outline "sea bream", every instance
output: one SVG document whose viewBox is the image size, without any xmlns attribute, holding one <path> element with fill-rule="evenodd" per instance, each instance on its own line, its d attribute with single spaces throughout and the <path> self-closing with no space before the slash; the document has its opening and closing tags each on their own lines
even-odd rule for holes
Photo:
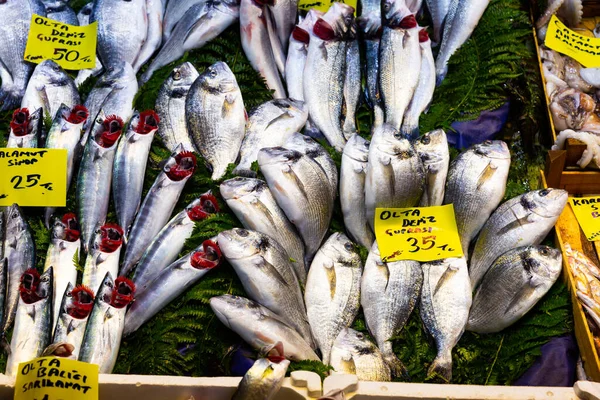
<svg viewBox="0 0 600 400">
<path fill-rule="evenodd" d="M 450 159 L 449 148 L 447 138 L 445 133 L 441 128 L 427 133 L 414 141 L 414 146 L 425 168 L 425 189 L 419 203 L 420 207 L 437 206 L 442 205 L 444 199 L 446 180 L 448 172 Z"/>
<path fill-rule="evenodd" d="M 284 380 L 290 361 L 281 355 L 267 355 L 266 357 L 257 359 L 241 380 L 235 392 L 230 400 L 270 400 L 275 398 L 279 392 Z"/>
<path fill-rule="evenodd" d="M 381 352 L 377 346 L 367 338 L 365 334 L 350 328 L 343 328 L 334 342 L 331 351 L 330 364 L 334 369 L 333 373 L 356 375 L 360 381 L 372 381 L 385 382 L 391 380 L 391 374 L 389 366 L 387 365 Z"/>
<path fill-rule="evenodd" d="M 289 40 L 289 44 L 285 67 L 285 79 L 289 98 L 304 101 L 303 84 L 304 70 L 307 58 L 308 46 L 310 39 L 310 34 L 317 19 L 323 16 L 323 13 L 315 9 L 311 9 L 303 19 L 296 25 L 291 34 Z"/>
<path fill-rule="evenodd" d="M 121 227 L 113 223 L 108 223 L 98 228 L 95 234 L 94 240 L 86 259 L 83 272 L 82 284 L 90 288 L 94 294 L 97 292 L 103 280 L 108 272 L 112 276 L 116 276 L 118 272 L 121 249 L 123 242 L 123 231 Z"/>
<path fill-rule="evenodd" d="M 41 133 L 43 121 L 42 108 L 39 108 L 30 114 L 30 109 L 24 108 L 19 108 L 13 112 L 12 119 L 10 123 L 10 130 L 7 143 L 7 148 L 37 148 Z"/>
</svg>

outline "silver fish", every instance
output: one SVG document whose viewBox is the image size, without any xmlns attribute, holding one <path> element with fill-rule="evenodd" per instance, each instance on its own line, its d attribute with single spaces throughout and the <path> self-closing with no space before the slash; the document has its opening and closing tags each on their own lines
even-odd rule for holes
<svg viewBox="0 0 600 400">
<path fill-rule="evenodd" d="M 131 65 L 135 65 L 141 49 L 147 37 L 148 27 L 148 18 L 146 4 L 146 0 L 95 0 L 92 12 L 90 16 L 90 22 L 98 22 L 98 34 L 97 51 L 104 67 L 109 68 L 118 66 L 124 61 Z"/>
<path fill-rule="evenodd" d="M 104 374 L 112 372 L 118 356 L 127 307 L 133 300 L 135 292 L 135 287 L 128 279 L 120 277 L 113 281 L 112 276 L 107 273 L 96 295 L 93 308 L 89 316 L 82 342 L 78 360 L 99 365 L 99 371 Z"/>
<path fill-rule="evenodd" d="M 445 20 L 449 10 L 452 0 L 425 0 L 432 20 L 433 26 L 433 40 L 438 46 L 441 42 L 442 38 L 442 34 Z"/>
<path fill-rule="evenodd" d="M 355 37 L 356 29 L 353 15 L 354 9 L 346 4 L 334 2 L 327 13 L 317 20 L 311 33 L 303 79 L 303 85 L 304 99 L 307 105 L 311 121 L 337 151 L 341 152 L 346 142 L 342 126 L 342 111 L 344 100 L 344 79 L 346 71 L 346 57 L 348 46 L 348 41 Z"/>
<path fill-rule="evenodd" d="M 144 65 L 161 46 L 162 40 L 163 18 L 164 15 L 163 0 L 145 0 L 148 27 L 146 36 L 138 55 L 133 65 L 134 70 L 137 71 Z"/>
<path fill-rule="evenodd" d="M 381 97 L 379 87 L 379 50 L 382 24 L 381 17 L 381 1 L 361 0 L 362 14 L 357 20 L 358 25 L 363 34 L 366 54 L 366 96 L 368 103 L 374 112 L 373 128 L 381 125 L 384 121 L 384 113 L 381 102 Z"/>
<path fill-rule="evenodd" d="M 426 329 L 436 342 L 437 350 L 437 355 L 429 368 L 428 375 L 438 374 L 448 382 L 452 379 L 452 350 L 462 336 L 467 322 L 472 301 L 471 289 L 466 259 L 462 258 L 451 258 L 422 264 L 424 278 L 420 306 L 420 314 Z"/>
<path fill-rule="evenodd" d="M 146 250 L 143 254 L 136 268 L 133 280 L 136 285 L 136 290 L 138 294 L 143 294 L 148 285 L 172 263 L 183 249 L 186 241 L 192 234 L 196 223 L 219 211 L 217 200 L 209 191 L 192 202 L 183 210 L 173 217 L 159 232 L 153 239 Z M 125 275 L 130 271 L 126 271 L 122 267 L 120 275 Z"/>
<path fill-rule="evenodd" d="M 500 255 L 518 246 L 537 245 L 541 243 L 555 224 L 566 204 L 569 195 L 565 190 L 557 189 L 543 189 L 526 193 L 509 200 L 496 209 L 482 228 L 470 259 L 469 272 L 473 289 L 477 287 L 492 264 Z"/>
<path fill-rule="evenodd" d="M 279 341 L 284 345 L 286 357 L 293 361 L 310 360 L 320 360 L 305 339 L 273 312 L 257 303 L 242 297 L 230 295 L 223 295 L 210 298 L 210 305 L 217 318 L 227 327 L 236 333 L 253 348 L 260 351 L 271 347 Z"/>
<path fill-rule="evenodd" d="M 81 226 L 82 242 L 86 255 L 93 240 L 93 234 L 96 229 L 105 222 L 109 204 L 113 166 L 118 141 L 123 128 L 123 123 L 120 118 L 113 116 L 106 118 L 99 116 L 94 122 L 93 131 L 85 147 L 79 170 L 76 195 L 79 220 Z"/>
<path fill-rule="evenodd" d="M 478 333 L 490 333 L 499 332 L 517 321 L 532 308 L 547 292 L 558 278 L 562 269 L 562 257 L 560 251 L 546 246 L 524 246 L 509 251 L 498 257 L 485 275 L 474 295 L 466 329 Z"/>
<path fill-rule="evenodd" d="M 475 145 L 462 153 L 451 163 L 447 177 L 444 204 L 453 204 L 459 234 L 465 257 L 467 256 L 470 242 L 477 234 L 492 213 L 500 203 L 504 196 L 510 163 L 510 154 L 506 143 L 499 141 L 487 141 Z"/>
<path fill-rule="evenodd" d="M 7 143 L 7 148 L 37 148 L 39 139 L 42 132 L 43 117 L 42 113 L 43 109 L 39 108 L 30 114 L 30 109 L 21 108 L 14 111 L 10 126 L 10 131 Z"/>
<path fill-rule="evenodd" d="M 346 58 L 346 66 L 344 86 L 344 110 L 345 112 L 343 125 L 342 127 L 345 139 L 349 139 L 353 134 L 357 132 L 356 121 L 356 111 L 359 105 L 361 90 L 361 70 L 359 44 L 357 40 L 353 40 L 348 43 Z"/>
<path fill-rule="evenodd" d="M 435 85 L 435 65 L 431 47 L 431 42 L 428 36 L 426 29 L 422 28 L 419 32 L 419 43 L 421 55 L 421 65 L 418 82 L 412 98 L 405 112 L 402 124 L 401 132 L 408 137 L 417 138 L 419 135 L 419 119 L 421 114 L 428 108 L 433 96 Z"/>
<path fill-rule="evenodd" d="M 208 240 L 188 254 L 169 265 L 158 273 L 154 279 L 148 284 L 143 292 L 136 295 L 136 300 L 126 314 L 123 335 L 127 336 L 135 331 L 172 301 L 193 285 L 207 273 L 218 266 L 221 260 L 221 253 L 218 246 L 213 242 Z"/>
<path fill-rule="evenodd" d="M 0 111 L 10 110 L 18 107 L 25 92 L 26 87 L 34 68 L 34 64 L 25 61 L 24 56 L 32 15 L 46 16 L 45 8 L 42 2 L 38 0 L 8 0 L 0 3 L 0 36 L 2 40 L 0 46 L 0 76 L 2 83 L 0 90 Z"/>
<path fill-rule="evenodd" d="M 196 168 L 196 159 L 193 153 L 183 152 L 174 153 L 167 159 L 163 169 L 157 177 L 142 203 L 129 233 L 127 245 L 120 273 L 128 274 L 143 255 L 152 241 L 169 220 L 184 187 Z"/>
<path fill-rule="evenodd" d="M 411 143 L 389 124 L 384 124 L 374 130 L 369 148 L 368 163 L 365 185 L 365 200 L 367 221 L 373 228 L 374 224 L 375 208 L 380 207 L 413 207 L 417 205 L 424 191 L 425 179 L 425 168 L 417 152 Z"/>
<path fill-rule="evenodd" d="M 110 273 L 111 276 L 116 276 L 118 272 L 121 249 L 123 242 L 123 231 L 121 227 L 116 224 L 109 223 L 100 227 L 96 230 L 94 240 L 92 246 L 89 251 L 85 262 L 82 280 L 82 284 L 91 289 L 93 293 L 96 293 L 101 285 L 106 274 Z"/>
<path fill-rule="evenodd" d="M 73 350 L 68 358 L 76 360 L 78 358 L 88 319 L 93 307 L 94 301 L 94 294 L 90 289 L 83 286 L 73 287 L 73 283 L 69 283 L 64 292 L 61 300 L 58 305 L 59 313 L 56 320 L 52 344 L 67 343 L 73 346 Z"/>
<path fill-rule="evenodd" d="M 358 313 L 360 305 L 360 284 L 363 267 L 360 257 L 354 248 L 354 244 L 342 233 L 333 233 L 319 250 L 315 256 L 308 274 L 305 292 L 305 297 L 308 319 L 315 339 L 321 351 L 323 363 L 329 364 L 332 346 L 334 341 L 343 328 L 350 326 Z"/>
<path fill-rule="evenodd" d="M 302 129 L 306 122 L 308 114 L 302 101 L 290 99 L 275 99 L 262 104 L 250 113 L 246 127 L 246 132 L 240 150 L 240 161 L 233 173 L 245 176 L 254 176 L 255 174 L 251 169 L 252 163 L 256 161 L 258 152 L 261 148 L 270 147 L 283 146 L 291 135 Z"/>
<path fill-rule="evenodd" d="M 54 281 L 53 290 L 54 295 L 53 304 L 53 321 L 57 321 L 59 316 L 62 297 L 66 289 L 69 284 L 73 286 L 77 283 L 77 266 L 74 261 L 80 256 L 81 239 L 79 229 L 75 215 L 71 213 L 66 213 L 61 220 L 56 220 L 52 227 L 50 243 L 48 247 L 46 258 L 44 265 L 44 272 L 52 267 L 54 272 L 53 283 Z"/>
<path fill-rule="evenodd" d="M 15 317 L 19 300 L 19 287 L 21 278 L 24 272 L 35 267 L 35 244 L 33 235 L 18 205 L 14 204 L 5 209 L 4 215 L 6 219 L 4 243 L 4 256 L 7 261 L 7 269 L 8 277 L 3 326 L 2 330 L 4 334 L 11 327 Z"/>
<path fill-rule="evenodd" d="M 52 325 L 53 271 L 50 267 L 41 277 L 35 269 L 28 269 L 19 278 L 21 282 L 17 291 L 18 305 L 13 332 L 10 345 L 10 351 L 7 358 L 5 375 L 10 376 L 15 376 L 20 363 L 29 361 L 40 356 L 44 350 L 51 342 Z"/>
<path fill-rule="evenodd" d="M 228 164 L 236 162 L 244 135 L 246 119 L 242 95 L 234 75 L 225 62 L 217 62 L 205 70 L 198 78 L 190 88 L 186 101 L 186 116 L 188 129 L 196 146 L 212 171 L 211 179 L 215 180 L 219 179 L 224 175 Z"/>
<path fill-rule="evenodd" d="M 438 206 L 443 204 L 447 174 L 448 174 L 450 156 L 449 153 L 449 148 L 445 132 L 441 128 L 427 133 L 414 142 L 414 147 L 423 163 L 425 170 L 426 187 L 421 198 L 419 205 L 423 207 L 434 206 Z"/>
<path fill-rule="evenodd" d="M 239 0 L 213 0 L 211 1 L 201 1 L 189 8 L 168 39 L 163 44 L 159 52 L 141 77 L 141 82 L 147 82 L 156 70 L 180 58 L 188 51 L 200 48 L 218 36 L 233 23 L 239 18 Z"/>
<path fill-rule="evenodd" d="M 468 39 L 478 23 L 489 3 L 489 0 L 452 0 L 450 4 L 444 25 L 443 36 L 439 52 L 436 59 L 436 78 L 438 86 L 443 80 L 447 72 L 447 63 L 450 58 Z"/>
<path fill-rule="evenodd" d="M 287 218 L 276 202 L 265 181 L 252 178 L 243 178 L 239 177 L 222 182 L 220 186 L 220 194 L 245 228 L 265 234 L 276 239 L 281 246 L 285 249 L 290 257 L 295 272 L 301 285 L 305 285 L 307 269 L 304 260 L 305 255 L 303 242 L 294 226 Z"/>
<path fill-rule="evenodd" d="M 201 3 L 203 3 L 207 0 L 180 0 L 178 1 L 171 1 L 167 2 L 165 13 L 163 21 L 163 42 L 166 43 L 173 31 L 173 30 L 184 16 L 189 9 L 195 5 Z"/>
<path fill-rule="evenodd" d="M 334 373 L 342 373 L 356 375 L 360 381 L 378 381 L 380 382 L 391 381 L 391 372 L 389 366 L 387 365 L 381 352 L 375 344 L 365 337 L 363 333 L 354 330 L 350 328 L 343 328 L 335 340 L 332 347 L 331 352 L 330 364 L 334 369 Z"/>
<path fill-rule="evenodd" d="M 46 17 L 55 21 L 58 21 L 67 24 L 76 26 L 80 25 L 76 14 L 73 10 L 68 4 L 68 0 L 42 0 L 46 11 Z"/>
<path fill-rule="evenodd" d="M 281 77 L 285 76 L 285 66 L 287 50 L 283 45 L 279 38 L 273 12 L 273 7 L 278 7 L 279 5 L 277 1 L 273 1 L 274 5 L 269 2 L 263 5 L 271 6 L 264 14 L 268 37 L 270 41 L 271 47 L 276 65 Z"/>
<path fill-rule="evenodd" d="M 84 69 L 79 71 L 74 81 L 78 87 L 82 85 L 87 79 L 93 76 L 97 76 L 101 74 L 104 69 L 102 64 L 98 56 L 96 54 L 94 67 L 90 69 Z M 88 3 L 78 12 L 77 17 L 80 26 L 84 26 L 90 24 L 90 15 L 91 15 L 94 3 L 93 1 Z"/>
<path fill-rule="evenodd" d="M 341 208 L 347 233 L 352 240 L 369 249 L 373 243 L 375 238 L 367 219 L 364 193 L 369 147 L 370 142 L 355 133 L 348 141 L 343 151 L 340 172 L 340 183 L 339 187 Z"/>
<path fill-rule="evenodd" d="M 112 191 L 117 221 L 127 236 L 128 231 L 140 206 L 147 161 L 152 141 L 160 120 L 156 112 L 149 110 L 141 113 L 135 112 L 124 138 L 119 142 L 116 152 L 113 169 Z"/>
<path fill-rule="evenodd" d="M 248 370 L 240 382 L 238 387 L 231 398 L 233 400 L 270 400 L 275 398 L 279 391 L 283 383 L 290 361 L 286 359 L 281 360 L 277 359 L 272 360 L 268 358 L 260 358 L 254 362 L 253 366 Z"/>
<path fill-rule="evenodd" d="M 318 249 L 328 229 L 333 211 L 333 202 L 330 196 L 323 196 L 322 192 L 329 188 L 329 183 L 326 175 L 316 162 L 297 151 L 276 147 L 261 149 L 258 154 L 258 161 L 260 168 L 275 199 L 288 218 L 297 228 L 305 244 L 305 251 L 306 259 L 310 260 Z"/>
<path fill-rule="evenodd" d="M 273 238 L 261 233 L 238 228 L 219 233 L 217 240 L 223 255 L 232 266 L 239 278 L 249 298 L 268 308 L 299 333 L 311 347 L 315 348 L 307 318 L 300 285 L 285 249 Z"/>
<path fill-rule="evenodd" d="M 400 376 L 404 371 L 404 366 L 394 353 L 392 346 L 392 338 L 402 330 L 418 300 L 423 282 L 423 274 L 419 262 L 408 260 L 387 263 L 382 261 L 377 242 L 375 242 L 371 248 L 365 264 L 361 285 L 361 304 L 363 308 L 366 323 L 370 333 L 375 338 L 376 342 L 392 372 L 396 376 Z"/>
<path fill-rule="evenodd" d="M 185 110 L 186 98 L 191 86 L 199 75 L 193 65 L 188 61 L 175 68 L 159 89 L 156 101 L 155 108 L 160 117 L 158 134 L 166 148 L 172 153 L 178 145 L 182 144 L 184 150 L 189 151 L 197 151 L 189 134 L 185 117 Z"/>
<path fill-rule="evenodd" d="M 287 97 L 279 75 L 274 53 L 269 35 L 267 24 L 270 18 L 268 9 L 266 3 L 258 2 L 254 0 L 241 0 L 240 9 L 240 29 L 242 46 L 247 57 L 250 63 L 257 72 L 265 79 L 267 87 L 274 92 L 273 98 L 283 98 Z"/>
</svg>

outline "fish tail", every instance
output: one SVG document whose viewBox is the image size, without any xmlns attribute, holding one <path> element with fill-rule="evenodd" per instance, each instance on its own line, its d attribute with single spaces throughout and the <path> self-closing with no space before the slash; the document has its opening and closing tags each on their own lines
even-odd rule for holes
<svg viewBox="0 0 600 400">
<path fill-rule="evenodd" d="M 444 66 L 438 69 L 436 69 L 436 86 L 440 86 L 443 80 L 444 80 L 448 70 L 448 68 L 445 64 Z"/>
<path fill-rule="evenodd" d="M 46 207 L 44 211 L 44 223 L 46 228 L 49 229 L 50 229 L 50 224 L 52 216 L 55 210 L 55 208 L 50 207 Z"/>
<path fill-rule="evenodd" d="M 416 124 L 412 121 L 408 121 L 405 119 L 403 124 L 401 128 L 401 133 L 410 140 L 413 140 L 419 137 L 419 133 L 420 133 L 418 125 L 418 121 Z"/>
<path fill-rule="evenodd" d="M 242 168 L 238 166 L 233 170 L 233 174 L 243 177 L 254 178 L 256 178 L 257 174 L 253 171 L 250 169 L 246 168 Z"/>
<path fill-rule="evenodd" d="M 428 371 L 428 377 L 436 376 L 441 377 L 445 382 L 450 382 L 452 377 L 452 357 L 450 351 L 444 351 L 446 352 L 439 353 L 432 363 Z"/>
<path fill-rule="evenodd" d="M 386 348 L 381 349 L 383 354 L 384 360 L 389 367 L 391 372 L 393 376 L 398 377 L 402 377 L 408 380 L 409 378 L 407 371 L 404 365 L 398 357 L 394 353 L 392 347 L 391 342 L 386 342 L 384 346 Z"/>
</svg>

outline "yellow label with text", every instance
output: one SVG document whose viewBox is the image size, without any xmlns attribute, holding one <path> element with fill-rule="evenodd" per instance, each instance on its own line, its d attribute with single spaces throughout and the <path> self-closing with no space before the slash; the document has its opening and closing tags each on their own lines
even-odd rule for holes
<svg viewBox="0 0 600 400">
<path fill-rule="evenodd" d="M 584 36 L 577 33 L 565 26 L 557 17 L 553 15 L 549 23 L 545 38 L 545 45 L 553 50 L 571 57 L 580 63 L 585 67 L 591 68 L 600 67 L 600 38 Z"/>
<path fill-rule="evenodd" d="M 458 234 L 453 204 L 441 206 L 406 208 L 377 208 L 375 218 L 375 233 L 382 261 L 387 262 L 403 260 L 414 260 L 424 262 L 437 260 L 452 257 L 461 257 L 463 254 L 460 239 Z"/>
<path fill-rule="evenodd" d="M 98 386 L 99 366 L 65 358 L 49 357 L 41 357 L 30 361 L 20 364 L 15 383 L 14 400 L 98 400 L 99 396 Z"/>
<path fill-rule="evenodd" d="M 62 207 L 66 205 L 67 177 L 67 149 L 19 148 L 0 148 L 0 206 L 8 206 L 16 203 L 20 206 Z"/>
<path fill-rule="evenodd" d="M 573 211 L 581 228 L 589 241 L 596 241 L 600 240 L 600 197 L 571 198 L 569 200 Z"/>
<path fill-rule="evenodd" d="M 97 22 L 83 26 L 74 26 L 55 21 L 35 14 L 32 16 L 26 48 L 23 59 L 37 64 L 45 60 L 53 60 L 63 68 L 71 70 L 90 69 L 95 67 L 97 38 Z"/>
<path fill-rule="evenodd" d="M 298 7 L 301 10 L 309 11 L 311 9 L 315 9 L 324 13 L 328 11 L 330 7 L 335 1 L 329 0 L 299 0 Z M 341 2 L 350 6 L 354 8 L 354 13 L 356 16 L 357 4 L 357 0 L 341 0 Z"/>
</svg>

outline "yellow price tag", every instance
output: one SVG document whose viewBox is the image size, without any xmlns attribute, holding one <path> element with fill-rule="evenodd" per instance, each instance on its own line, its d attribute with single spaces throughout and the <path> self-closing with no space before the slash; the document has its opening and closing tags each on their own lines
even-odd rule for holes
<svg viewBox="0 0 600 400">
<path fill-rule="evenodd" d="M 573 211 L 581 228 L 589 241 L 596 241 L 600 240 L 600 197 L 571 198 L 570 196 L 569 201 Z"/>
<path fill-rule="evenodd" d="M 315 9 L 324 13 L 327 12 L 334 1 L 332 0 L 299 0 L 298 5 L 298 9 L 308 11 L 311 9 Z M 357 4 L 357 0 L 335 0 L 348 5 L 354 8 L 354 13 L 356 16 Z"/>
<path fill-rule="evenodd" d="M 64 68 L 71 70 L 90 69 L 95 66 L 97 37 L 97 22 L 83 26 L 73 26 L 56 21 L 34 14 L 31 21 L 27 44 L 23 59 L 37 64 L 48 59 L 54 61 Z"/>
<path fill-rule="evenodd" d="M 461 244 L 457 229 L 453 206 L 453 204 L 441 206 L 406 208 L 377 208 L 375 218 L 375 233 L 381 256 L 383 262 L 387 262 L 403 260 L 414 260 L 423 262 L 437 260 L 452 257 L 459 257 L 463 256 Z"/>
<path fill-rule="evenodd" d="M 0 206 L 9 206 L 16 202 L 20 206 L 62 207 L 66 205 L 67 177 L 67 149 L 15 148 L 0 148 Z"/>
<path fill-rule="evenodd" d="M 98 365 L 86 363 L 79 361 L 64 358 L 48 357 L 42 357 L 20 364 L 15 383 L 14 400 L 98 400 L 98 381 L 99 369 Z"/>
<path fill-rule="evenodd" d="M 571 57 L 586 67 L 590 68 L 595 67 L 600 67 L 600 38 L 584 36 L 573 31 L 564 25 L 557 17 L 553 15 L 549 23 L 545 38 L 545 45 L 553 50 Z"/>
</svg>

